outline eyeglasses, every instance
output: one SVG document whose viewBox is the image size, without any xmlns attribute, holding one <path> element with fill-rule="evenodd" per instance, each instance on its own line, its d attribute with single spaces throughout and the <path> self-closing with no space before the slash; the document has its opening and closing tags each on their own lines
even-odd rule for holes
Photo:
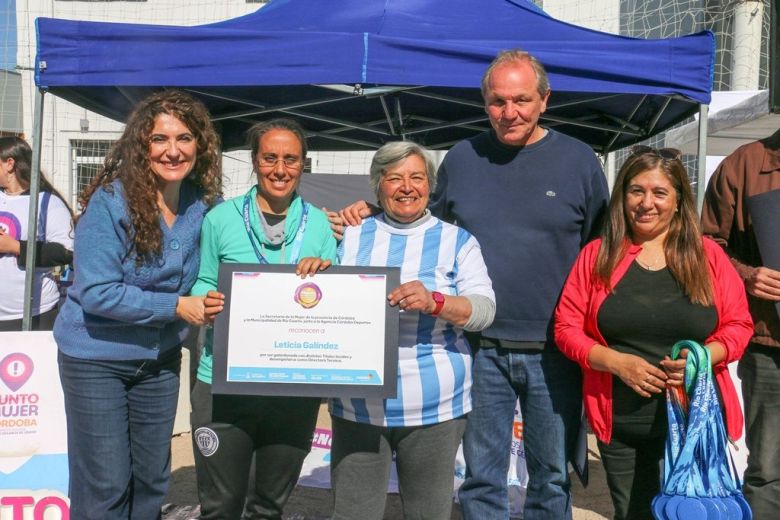
<svg viewBox="0 0 780 520">
<path fill-rule="evenodd" d="M 277 167 L 276 166 L 280 161 L 286 169 L 297 169 L 302 165 L 302 161 L 300 157 L 290 156 L 280 157 L 273 155 L 260 155 L 259 165 L 262 167 L 269 168 Z"/>
<path fill-rule="evenodd" d="M 678 149 L 674 148 L 655 148 L 644 145 L 634 145 L 631 149 L 631 155 L 637 155 L 652 154 L 664 160 L 680 160 L 682 156 L 682 152 Z"/>
</svg>

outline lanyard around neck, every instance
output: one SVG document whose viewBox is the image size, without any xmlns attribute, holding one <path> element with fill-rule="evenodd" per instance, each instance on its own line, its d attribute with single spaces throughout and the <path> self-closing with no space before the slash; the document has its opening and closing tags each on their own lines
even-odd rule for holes
<svg viewBox="0 0 780 520">
<path fill-rule="evenodd" d="M 251 227 L 250 214 L 251 196 L 252 190 L 244 197 L 243 210 L 243 217 L 248 238 L 253 249 L 260 264 L 269 264 L 268 260 L 263 255 L 257 245 Z M 308 214 L 309 204 L 302 200 L 302 213 L 300 222 L 292 244 L 290 255 L 291 262 L 288 263 L 294 264 L 298 262 L 298 258 L 302 245 L 304 233 L 308 218 Z"/>
</svg>

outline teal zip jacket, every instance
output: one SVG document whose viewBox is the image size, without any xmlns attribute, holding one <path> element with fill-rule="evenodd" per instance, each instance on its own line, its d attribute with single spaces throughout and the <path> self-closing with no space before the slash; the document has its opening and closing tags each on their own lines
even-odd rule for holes
<svg viewBox="0 0 780 520">
<path fill-rule="evenodd" d="M 201 232 L 200 270 L 191 294 L 204 295 L 210 290 L 216 290 L 220 263 L 260 263 L 248 236 L 243 217 L 244 199 L 249 197 L 250 224 L 255 244 L 268 262 L 272 264 L 291 264 L 304 257 L 319 257 L 337 263 L 336 244 L 325 213 L 310 204 L 299 259 L 288 258 L 292 251 L 292 243 L 300 225 L 304 201 L 295 193 L 285 219 L 285 234 L 284 245 L 271 245 L 265 237 L 255 199 L 256 185 L 245 195 L 233 198 L 217 206 L 206 215 Z M 197 373 L 198 379 L 210 384 L 212 379 L 212 330 L 209 329 Z"/>
</svg>

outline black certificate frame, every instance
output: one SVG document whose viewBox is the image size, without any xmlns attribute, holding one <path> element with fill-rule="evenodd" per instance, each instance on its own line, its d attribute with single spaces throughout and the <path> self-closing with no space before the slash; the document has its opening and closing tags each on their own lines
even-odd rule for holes
<svg viewBox="0 0 780 520">
<path fill-rule="evenodd" d="M 219 268 L 218 279 L 218 290 L 225 295 L 225 305 L 223 311 L 217 316 L 213 328 L 212 355 L 212 392 L 216 394 L 270 396 L 278 396 L 360 398 L 394 398 L 397 394 L 399 315 L 399 308 L 385 304 L 384 328 L 385 341 L 383 348 L 384 364 L 383 385 L 354 383 L 344 384 L 333 383 L 249 381 L 228 381 L 227 376 L 227 364 L 230 341 L 230 321 L 233 272 L 254 272 L 287 273 L 295 277 L 296 265 L 228 263 L 222 263 Z M 326 270 L 306 280 L 314 280 L 334 274 L 350 274 L 385 275 L 385 295 L 389 293 L 400 284 L 400 269 L 396 267 L 380 267 L 332 266 Z"/>
</svg>

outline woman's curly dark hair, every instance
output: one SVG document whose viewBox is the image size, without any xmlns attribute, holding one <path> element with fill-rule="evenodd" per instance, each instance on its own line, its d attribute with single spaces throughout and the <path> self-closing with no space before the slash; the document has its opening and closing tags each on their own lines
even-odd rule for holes
<svg viewBox="0 0 780 520">
<path fill-rule="evenodd" d="M 111 182 L 116 179 L 120 180 L 125 192 L 127 208 L 132 226 L 132 245 L 138 264 L 161 253 L 162 232 L 159 222 L 161 212 L 157 202 L 157 178 L 151 167 L 149 156 L 150 140 L 157 115 L 166 114 L 177 118 L 191 131 L 197 143 L 197 158 L 192 170 L 186 180 L 204 191 L 203 200 L 209 207 L 214 205 L 222 192 L 222 179 L 219 136 L 214 129 L 207 110 L 201 101 L 180 90 L 165 90 L 151 95 L 139 102 L 128 118 L 123 134 L 108 152 L 101 170 L 79 197 L 80 206 L 85 210 L 93 193 L 100 187 L 112 192 Z"/>
</svg>

